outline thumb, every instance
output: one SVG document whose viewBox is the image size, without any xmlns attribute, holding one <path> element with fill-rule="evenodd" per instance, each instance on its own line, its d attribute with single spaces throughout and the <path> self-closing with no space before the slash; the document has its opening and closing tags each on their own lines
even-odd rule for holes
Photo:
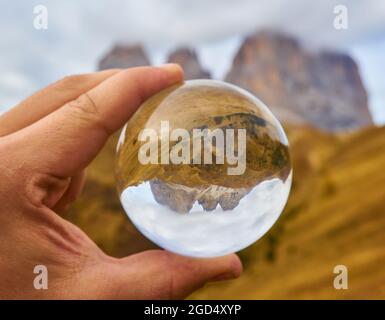
<svg viewBox="0 0 385 320">
<path fill-rule="evenodd" d="M 136 254 L 120 260 L 118 264 L 112 269 L 112 278 L 115 283 L 115 289 L 110 298 L 117 299 L 181 299 L 185 298 L 196 290 L 204 286 L 207 282 L 231 279 L 239 277 L 242 271 L 242 265 L 237 255 L 233 254 L 217 258 L 210 258 L 200 259 L 181 256 L 162 250 L 152 250 Z"/>
</svg>

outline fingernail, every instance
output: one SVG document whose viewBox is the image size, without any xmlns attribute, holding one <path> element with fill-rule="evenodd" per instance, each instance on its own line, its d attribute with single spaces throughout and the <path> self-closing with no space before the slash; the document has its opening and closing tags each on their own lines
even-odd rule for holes
<svg viewBox="0 0 385 320">
<path fill-rule="evenodd" d="M 227 280 L 234 279 L 238 277 L 234 272 L 228 272 L 218 275 L 211 279 L 211 281 L 222 281 Z"/>
<path fill-rule="evenodd" d="M 166 63 L 168 64 L 163 64 L 158 67 L 161 68 L 171 72 L 178 72 L 183 73 L 183 69 L 182 68 L 179 64 L 171 63 Z"/>
<path fill-rule="evenodd" d="M 230 262 L 230 270 L 218 275 L 211 279 L 211 281 L 220 281 L 234 279 L 238 278 L 241 274 L 243 270 L 242 264 L 238 256 L 234 254 Z"/>
</svg>

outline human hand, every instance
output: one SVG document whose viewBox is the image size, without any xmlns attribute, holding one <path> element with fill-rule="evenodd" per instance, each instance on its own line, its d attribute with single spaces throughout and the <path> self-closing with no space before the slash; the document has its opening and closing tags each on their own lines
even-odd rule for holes
<svg viewBox="0 0 385 320">
<path fill-rule="evenodd" d="M 91 74 L 68 77 L 36 93 L 0 117 L 0 298 L 149 299 L 183 298 L 209 281 L 237 278 L 240 274 L 242 267 L 238 257 L 233 255 L 210 259 L 198 259 L 179 256 L 162 250 L 147 251 L 120 259 L 111 257 L 102 252 L 90 238 L 77 227 L 55 213 L 66 209 L 80 194 L 84 180 L 84 170 L 101 149 L 109 136 L 123 125 L 146 98 L 168 86 L 183 80 L 183 72 L 178 65 L 167 65 L 160 67 L 141 67 L 122 70 L 109 70 Z M 48 270 L 48 290 L 37 290 L 33 288 L 34 270 L 35 265 L 45 265 Z"/>
</svg>

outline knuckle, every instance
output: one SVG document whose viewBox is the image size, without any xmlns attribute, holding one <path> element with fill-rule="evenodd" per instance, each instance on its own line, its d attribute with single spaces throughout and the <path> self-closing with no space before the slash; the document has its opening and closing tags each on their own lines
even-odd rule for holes
<svg viewBox="0 0 385 320">
<path fill-rule="evenodd" d="M 69 107 L 74 110 L 88 115 L 95 115 L 99 112 L 95 104 L 91 99 L 87 93 L 84 93 L 74 100 L 70 101 L 68 104 Z"/>
<path fill-rule="evenodd" d="M 91 98 L 87 93 L 84 93 L 77 98 L 78 99 L 73 100 L 67 104 L 67 108 L 69 108 L 71 113 L 76 119 L 84 122 L 93 127 L 97 127 L 103 131 L 108 135 L 110 135 L 111 131 L 104 123 L 102 117 L 99 112 L 98 108 Z"/>
</svg>

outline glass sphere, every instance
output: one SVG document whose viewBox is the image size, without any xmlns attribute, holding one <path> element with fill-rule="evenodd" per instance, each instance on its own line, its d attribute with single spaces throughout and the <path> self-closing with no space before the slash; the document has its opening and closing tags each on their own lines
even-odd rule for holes
<svg viewBox="0 0 385 320">
<path fill-rule="evenodd" d="M 279 122 L 261 101 L 241 88 L 220 81 L 208 80 L 191 80 L 168 88 L 153 96 L 143 103 L 122 130 L 117 147 L 116 171 L 117 187 L 123 208 L 133 223 L 143 234 L 162 248 L 184 255 L 199 257 L 214 257 L 238 251 L 250 245 L 264 235 L 276 221 L 284 208 L 290 191 L 292 174 L 287 138 Z"/>
</svg>

